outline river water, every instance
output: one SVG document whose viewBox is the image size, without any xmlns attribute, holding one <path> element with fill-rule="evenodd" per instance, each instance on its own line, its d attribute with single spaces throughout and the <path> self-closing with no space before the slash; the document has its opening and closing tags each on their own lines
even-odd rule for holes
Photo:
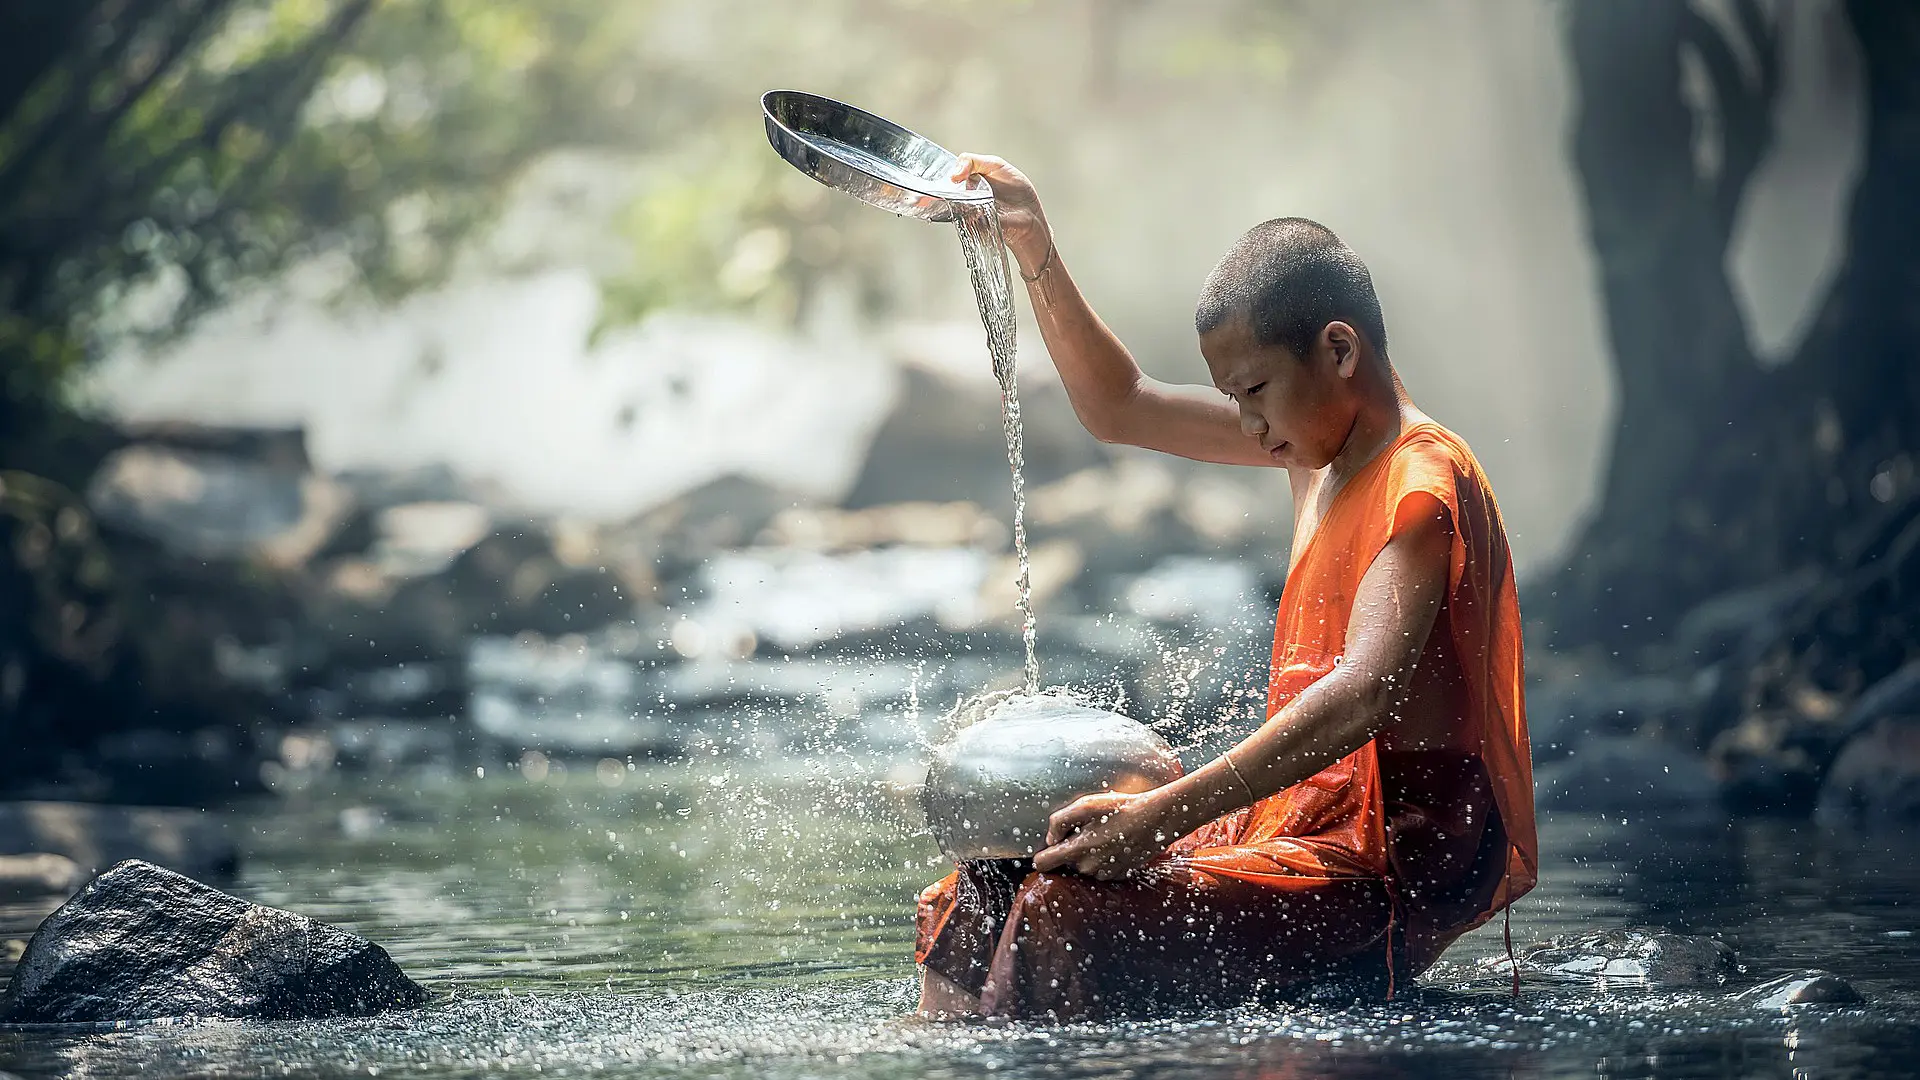
<svg viewBox="0 0 1920 1080">
<path fill-rule="evenodd" d="M 233 892 L 347 926 L 383 944 L 438 1000 L 421 1010 L 370 1019 L 306 1023 L 165 1025 L 102 1033 L 0 1031 L 0 1071 L 24 1077 L 169 1075 L 316 1076 L 1004 1077 L 1911 1076 L 1920 1057 L 1920 870 L 1908 836 L 1866 838 L 1787 823 L 1704 821 L 1685 826 L 1562 815 L 1543 823 L 1543 881 L 1513 917 L 1517 943 L 1595 927 L 1641 925 L 1731 937 L 1753 979 L 1816 965 L 1846 975 L 1867 1003 L 1768 1012 L 1735 1002 L 1731 991 L 1575 986 L 1530 975 L 1519 1000 L 1508 996 L 1497 925 L 1465 937 L 1413 993 L 1389 1004 L 1324 1003 L 1125 1024 L 925 1023 L 913 1020 L 912 895 L 942 870 L 905 789 L 913 768 L 839 753 L 755 763 L 718 755 L 619 770 L 431 772 L 383 781 L 337 777 L 304 792 L 231 811 L 245 859 Z M 30 911 L 0 908 L 0 937 L 31 928 Z"/>
</svg>

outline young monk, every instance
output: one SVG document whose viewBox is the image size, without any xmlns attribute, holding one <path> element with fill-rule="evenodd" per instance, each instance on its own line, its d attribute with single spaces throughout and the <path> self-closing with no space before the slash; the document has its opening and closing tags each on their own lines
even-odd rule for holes
<svg viewBox="0 0 1920 1080">
<path fill-rule="evenodd" d="M 990 184 L 1047 346 L 1080 420 L 1095 437 L 1209 462 L 1288 469 L 1295 511 L 1289 574 L 1278 615 L 1265 724 L 1218 759 L 1148 793 L 1088 795 L 1053 815 L 1046 848 L 1027 863 L 970 863 L 921 894 L 917 916 L 923 1015 L 1085 1018 L 1266 1000 L 1331 980 L 1379 996 L 1428 967 L 1452 941 L 1533 887 L 1537 853 L 1522 685 L 1521 631 L 1507 537 L 1487 479 L 1465 443 L 1417 409 L 1391 368 L 1382 313 L 1365 264 L 1328 229 L 1304 219 L 1269 220 L 1246 233 L 1204 282 L 1195 318 L 1213 390 L 1149 380 L 1075 287 L 1029 179 L 1000 158 L 963 154 L 955 180 L 980 175 Z"/>
</svg>

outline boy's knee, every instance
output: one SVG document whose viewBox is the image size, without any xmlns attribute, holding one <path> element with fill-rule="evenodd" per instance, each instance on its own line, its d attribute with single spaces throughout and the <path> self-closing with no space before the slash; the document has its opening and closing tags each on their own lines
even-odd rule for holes
<svg viewBox="0 0 1920 1080">
<path fill-rule="evenodd" d="M 1062 903 L 1079 901 L 1085 898 L 1088 888 L 1097 884 L 1091 879 L 1070 873 L 1034 871 L 1022 884 L 1019 895 L 1019 903 L 1023 909 L 1035 906 L 1056 910 Z"/>
<path fill-rule="evenodd" d="M 1083 936 L 1084 927 L 1098 921 L 1097 914 L 1104 907 L 1100 893 L 1102 883 L 1076 874 L 1051 872 L 1033 872 L 1023 883 L 1015 899 L 1012 917 L 1018 920 L 1023 932 L 1040 932 L 1069 939 Z"/>
</svg>

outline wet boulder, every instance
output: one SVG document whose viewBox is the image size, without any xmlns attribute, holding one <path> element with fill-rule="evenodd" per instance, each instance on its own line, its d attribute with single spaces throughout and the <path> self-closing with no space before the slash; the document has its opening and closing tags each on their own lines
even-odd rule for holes
<svg viewBox="0 0 1920 1080">
<path fill-rule="evenodd" d="M 1718 786 L 1702 760 L 1676 747 L 1636 737 L 1590 738 L 1563 760 L 1543 764 L 1535 769 L 1536 802 L 1541 810 L 1661 816 L 1718 812 Z"/>
<path fill-rule="evenodd" d="M 83 879 L 124 860 L 145 860 L 197 878 L 227 878 L 237 871 L 238 852 L 222 818 L 201 810 L 165 807 L 135 807 L 52 801 L 0 802 L 0 856 L 50 854 L 69 860 L 81 869 Z M 83 882 L 75 881 L 62 891 L 70 893 Z"/>
<path fill-rule="evenodd" d="M 1668 989 L 1724 985 L 1741 971 L 1734 948 L 1718 938 L 1675 934 L 1647 928 L 1628 928 L 1592 931 L 1557 937 L 1524 949 L 1521 954 L 1521 964 L 1528 972 L 1573 980 L 1602 983 L 1622 982 Z"/>
<path fill-rule="evenodd" d="M 845 507 L 858 509 L 914 500 L 970 501 L 1001 517 L 1010 509 L 1010 483 L 997 386 L 987 374 L 984 359 L 970 377 L 917 366 L 905 367 L 901 393 L 892 411 L 875 434 L 864 463 L 845 500 Z M 1058 382 L 1031 381 L 1021 385 L 1026 483 L 1038 488 L 1077 470 L 1104 463 L 1106 456 L 1097 442 L 1084 432 Z"/>
<path fill-rule="evenodd" d="M 71 893 L 85 881 L 85 871 L 74 861 L 64 856 L 47 852 L 0 856 L 0 901 L 48 896 L 63 896 Z"/>
<path fill-rule="evenodd" d="M 137 442 L 110 454 L 88 485 L 87 500 L 102 522 L 156 542 L 172 552 L 208 559 L 255 557 L 275 566 L 296 567 L 322 549 L 352 513 L 352 498 L 342 486 L 307 472 L 298 433 L 291 433 L 295 450 L 251 460 L 230 453 Z"/>
<path fill-rule="evenodd" d="M 253 904 L 148 863 L 129 860 L 100 875 L 45 920 L 29 942 L 0 1003 L 0 1023 L 82 1023 L 189 1017 L 277 1020 L 372 1014 L 424 1004 L 429 993 L 402 973 L 383 949 L 343 930 L 286 911 Z"/>
<path fill-rule="evenodd" d="M 1763 584 L 1723 593 L 1700 603 L 1681 619 L 1674 632 L 1673 652 L 1689 665 L 1711 665 L 1728 659 L 1748 665 L 1786 633 L 1794 609 L 1820 586 L 1820 574 L 1804 570 Z"/>
<path fill-rule="evenodd" d="M 1578 677 L 1562 677 L 1530 689 L 1527 695 L 1527 715 L 1536 759 L 1545 761 L 1569 756 L 1593 740 L 1639 735 L 1683 742 L 1693 725 L 1698 693 L 1692 681 L 1665 675 L 1618 676 L 1589 670 Z"/>
<path fill-rule="evenodd" d="M 1737 1000 L 1764 1010 L 1784 1009 L 1796 1005 L 1823 1004 L 1848 1004 L 1861 1002 L 1862 997 L 1850 983 L 1833 973 L 1815 969 L 1810 969 L 1772 979 L 1736 994 Z"/>
<path fill-rule="evenodd" d="M 1848 712 L 1842 726 L 1851 733 L 1833 761 L 1824 779 L 1816 812 L 1821 821 L 1835 824 L 1849 822 L 1902 823 L 1920 821 L 1920 662 L 1912 662 L 1867 690 Z"/>
</svg>

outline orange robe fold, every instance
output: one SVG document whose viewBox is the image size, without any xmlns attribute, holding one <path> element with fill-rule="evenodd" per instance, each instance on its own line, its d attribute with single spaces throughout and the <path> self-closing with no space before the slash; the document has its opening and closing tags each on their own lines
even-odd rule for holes
<svg viewBox="0 0 1920 1080">
<path fill-rule="evenodd" d="M 1277 620 L 1266 714 L 1270 718 L 1339 662 L 1360 580 L 1391 537 L 1403 499 L 1424 493 L 1443 505 L 1453 525 L 1446 596 L 1425 655 L 1448 650 L 1460 669 L 1464 706 L 1454 750 L 1384 752 L 1375 740 L 1294 786 L 1208 824 L 1174 845 L 1167 858 L 1133 880 L 1111 883 L 1003 863 L 968 864 L 926 890 L 919 897 L 917 960 L 979 995 L 988 1015 L 1094 1017 L 1283 997 L 1309 984 L 1350 978 L 1361 992 L 1380 992 L 1428 967 L 1452 941 L 1528 891 L 1536 881 L 1537 854 L 1529 748 L 1524 714 L 1521 627 L 1506 534 L 1485 475 L 1464 442 L 1434 423 L 1411 426 L 1339 490 L 1289 575 Z"/>
</svg>

